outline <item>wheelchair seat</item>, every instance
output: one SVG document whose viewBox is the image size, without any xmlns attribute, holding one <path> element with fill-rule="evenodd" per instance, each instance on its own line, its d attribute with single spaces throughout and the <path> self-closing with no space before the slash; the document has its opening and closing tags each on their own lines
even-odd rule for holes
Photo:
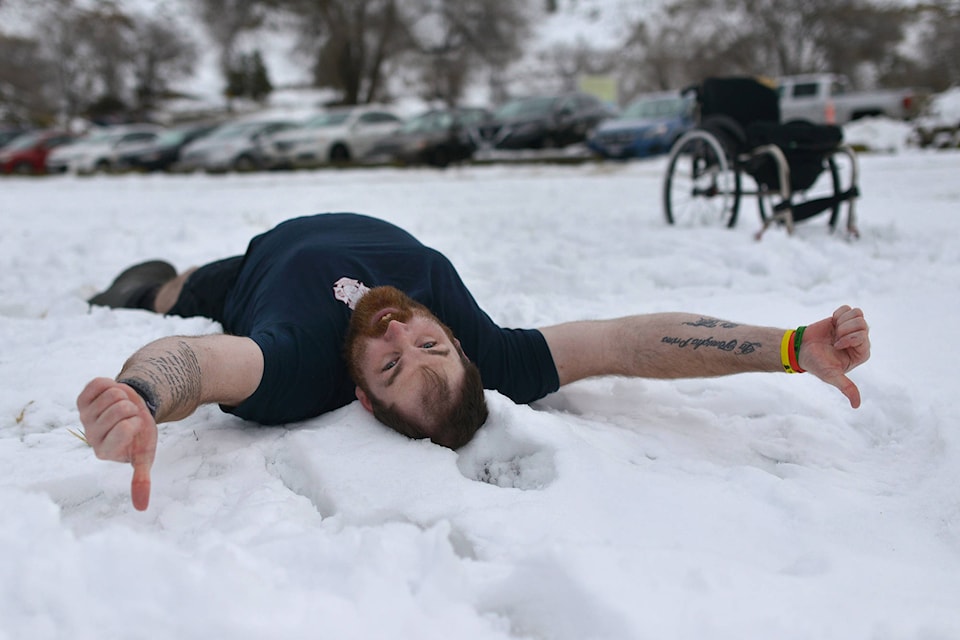
<svg viewBox="0 0 960 640">
<path fill-rule="evenodd" d="M 812 186 L 822 171 L 824 159 L 828 154 L 832 154 L 843 141 L 843 133 L 841 128 L 833 125 L 819 125 L 802 120 L 795 120 L 781 124 L 766 122 L 754 122 L 747 126 L 745 133 L 748 146 L 753 149 L 772 144 L 782 150 L 788 162 L 790 171 L 790 189 L 795 190 L 806 190 Z M 745 169 L 754 179 L 772 189 L 780 188 L 777 168 L 773 159 L 768 154 L 749 159 L 745 164 Z"/>
</svg>

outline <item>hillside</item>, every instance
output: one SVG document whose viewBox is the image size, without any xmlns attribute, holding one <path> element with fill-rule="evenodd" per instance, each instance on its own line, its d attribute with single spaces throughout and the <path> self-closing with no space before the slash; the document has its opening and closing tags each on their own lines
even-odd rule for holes
<svg viewBox="0 0 960 640">
<path fill-rule="evenodd" d="M 661 0 L 559 0 L 557 13 L 547 14 L 541 7 L 542 0 L 528 0 L 541 15 L 533 21 L 533 32 L 524 57 L 516 62 L 514 71 L 517 76 L 529 78 L 542 59 L 543 53 L 553 47 L 585 42 L 595 46 L 615 45 L 625 37 L 627 26 L 659 4 Z M 173 16 L 192 39 L 200 44 L 201 56 L 192 76 L 177 83 L 175 89 L 208 104 L 221 103 L 222 82 L 217 66 L 215 48 L 196 15 L 194 4 L 191 0 L 118 0 L 117 4 L 126 11 Z M 309 61 L 299 58 L 294 50 L 296 38 L 291 28 L 278 19 L 254 33 L 244 34 L 237 48 L 244 51 L 261 50 L 274 86 L 280 89 L 303 86 L 309 83 L 308 73 Z M 0 4 L 0 31 L 9 34 L 30 34 L 42 7 L 36 3 L 12 0 Z M 481 81 L 470 93 L 468 100 L 478 103 L 490 102 Z M 392 87 L 391 92 L 398 97 L 406 92 L 400 87 Z"/>
</svg>

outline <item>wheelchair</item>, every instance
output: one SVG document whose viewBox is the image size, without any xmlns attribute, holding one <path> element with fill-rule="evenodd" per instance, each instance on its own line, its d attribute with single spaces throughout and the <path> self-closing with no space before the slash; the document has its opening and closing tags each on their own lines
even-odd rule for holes
<svg viewBox="0 0 960 640">
<path fill-rule="evenodd" d="M 781 123 L 778 92 L 768 84 L 751 77 L 706 78 L 700 85 L 684 90 L 696 92 L 697 124 L 674 144 L 670 152 L 663 187 L 664 214 L 669 225 L 714 225 L 735 226 L 743 196 L 756 196 L 762 227 L 756 234 L 758 240 L 772 224 L 783 225 L 791 235 L 797 223 L 829 211 L 829 230 L 834 231 L 845 210 L 847 233 L 858 238 L 854 204 L 859 195 L 857 158 L 853 148 L 843 143 L 842 129 L 833 125 L 818 125 L 800 119 Z"/>
</svg>

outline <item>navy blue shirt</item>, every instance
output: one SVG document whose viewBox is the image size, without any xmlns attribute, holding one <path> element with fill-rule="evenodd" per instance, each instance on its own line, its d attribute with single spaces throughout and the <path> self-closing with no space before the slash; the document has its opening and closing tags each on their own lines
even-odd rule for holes
<svg viewBox="0 0 960 640">
<path fill-rule="evenodd" d="M 226 333 L 248 336 L 258 344 L 264 355 L 264 375 L 256 392 L 240 405 L 226 409 L 239 416 L 265 425 L 299 421 L 342 407 L 355 399 L 355 384 L 350 380 L 342 351 L 351 310 L 347 300 L 351 284 L 372 288 L 391 284 L 431 310 L 457 336 L 466 355 L 479 367 L 485 388 L 497 390 L 516 402 L 526 404 L 558 389 L 560 380 L 545 340 L 538 330 L 500 328 L 479 307 L 447 258 L 396 226 L 374 218 L 346 213 L 313 215 L 290 220 L 251 240 L 236 281 L 226 298 L 222 322 Z"/>
</svg>

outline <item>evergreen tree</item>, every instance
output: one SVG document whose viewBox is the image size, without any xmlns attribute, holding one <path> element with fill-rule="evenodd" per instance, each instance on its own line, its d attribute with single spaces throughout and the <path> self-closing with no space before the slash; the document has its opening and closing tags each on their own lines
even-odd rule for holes
<svg viewBox="0 0 960 640">
<path fill-rule="evenodd" d="M 273 89 L 266 66 L 258 49 L 252 53 L 243 53 L 236 57 L 234 62 L 227 68 L 227 86 L 224 94 L 229 98 L 248 98 L 261 102 L 265 101 Z"/>
</svg>

